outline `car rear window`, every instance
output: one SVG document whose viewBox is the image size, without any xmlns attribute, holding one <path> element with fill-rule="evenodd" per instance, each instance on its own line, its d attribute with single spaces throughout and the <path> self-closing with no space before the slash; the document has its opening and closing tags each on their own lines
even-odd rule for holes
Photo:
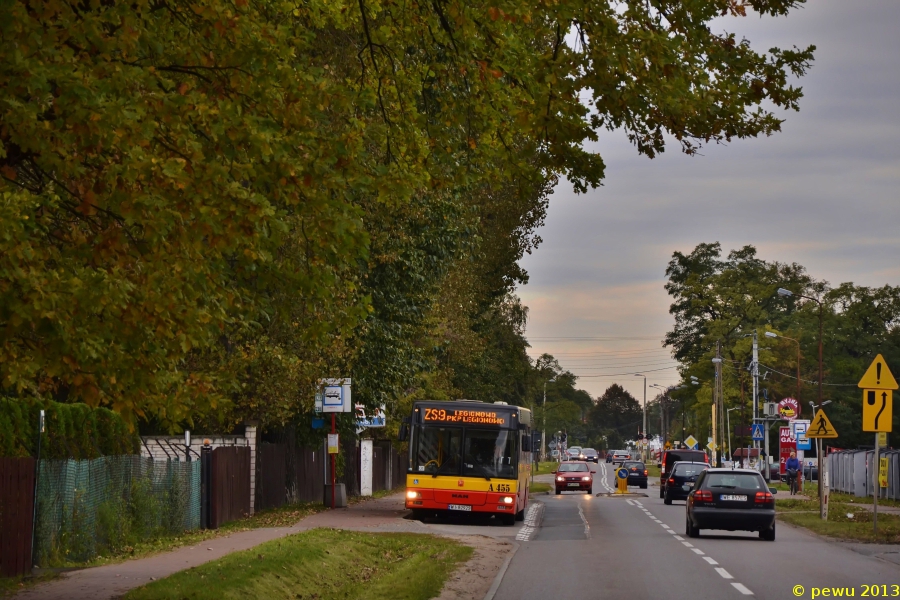
<svg viewBox="0 0 900 600">
<path fill-rule="evenodd" d="M 630 468 L 634 467 L 640 469 L 644 469 L 645 467 L 643 463 L 639 462 L 627 462 L 623 464 L 625 468 Z"/>
<path fill-rule="evenodd" d="M 743 473 L 710 473 L 706 480 L 706 486 L 710 488 L 730 488 L 753 489 L 763 490 L 766 489 L 765 484 L 761 476 L 755 474 Z"/>
<path fill-rule="evenodd" d="M 706 453 L 700 451 L 670 451 L 666 453 L 666 464 L 668 465 L 679 461 L 698 462 L 705 462 Z"/>
<path fill-rule="evenodd" d="M 675 467 L 673 474 L 675 475 L 688 477 L 697 475 L 708 468 L 708 465 L 692 464 L 680 464 Z"/>
<path fill-rule="evenodd" d="M 561 472 L 583 472 L 589 470 L 587 465 L 579 463 L 580 464 L 560 464 L 558 471 Z"/>
</svg>

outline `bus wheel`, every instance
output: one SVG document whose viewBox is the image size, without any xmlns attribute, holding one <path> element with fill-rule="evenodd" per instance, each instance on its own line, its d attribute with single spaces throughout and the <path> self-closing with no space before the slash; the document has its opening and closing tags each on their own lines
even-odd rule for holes
<svg viewBox="0 0 900 600">
<path fill-rule="evenodd" d="M 525 511 L 526 507 L 524 506 L 523 505 L 522 509 L 515 513 L 515 520 L 518 521 L 524 521 L 525 515 Z"/>
</svg>

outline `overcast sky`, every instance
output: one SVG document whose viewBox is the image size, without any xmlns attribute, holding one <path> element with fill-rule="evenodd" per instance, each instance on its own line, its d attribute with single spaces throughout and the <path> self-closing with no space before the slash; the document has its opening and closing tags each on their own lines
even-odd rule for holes
<svg viewBox="0 0 900 600">
<path fill-rule="evenodd" d="M 749 39 L 755 49 L 817 45 L 813 67 L 800 83 L 804 90 L 800 113 L 786 112 L 782 132 L 771 137 L 736 141 L 726 146 L 707 146 L 699 157 L 687 157 L 674 145 L 658 159 L 639 157 L 622 132 L 604 134 L 596 147 L 608 165 L 605 187 L 577 196 L 563 182 L 552 195 L 541 247 L 522 261 L 531 279 L 518 293 L 530 310 L 527 333 L 533 357 L 547 351 L 557 357 L 563 367 L 580 376 L 578 386 L 598 397 L 613 381 L 622 384 L 641 401 L 643 382 L 633 372 L 645 372 L 649 383 L 672 384 L 678 381 L 672 358 L 660 341 L 672 325 L 664 271 L 673 251 L 690 252 L 698 243 L 720 241 L 724 253 L 747 244 L 756 245 L 760 259 L 802 263 L 811 275 L 836 284 L 847 281 L 869 286 L 900 285 L 900 112 L 900 0 L 810 0 L 806 6 L 785 18 L 727 18 L 714 23 L 713 30 L 734 32 Z"/>
</svg>

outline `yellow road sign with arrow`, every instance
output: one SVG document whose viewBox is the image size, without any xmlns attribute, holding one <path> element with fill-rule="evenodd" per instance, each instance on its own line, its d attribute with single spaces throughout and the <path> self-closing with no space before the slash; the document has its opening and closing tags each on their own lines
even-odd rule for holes
<svg viewBox="0 0 900 600">
<path fill-rule="evenodd" d="M 837 438 L 838 434 L 822 409 L 818 409 L 814 418 L 808 428 L 806 434 L 806 438 Z"/>
<path fill-rule="evenodd" d="M 898 389 L 898 384 L 887 365 L 882 355 L 878 354 L 873 361 L 857 385 L 863 389 L 862 414 L 862 430 L 869 432 L 892 432 L 892 390 Z"/>
</svg>

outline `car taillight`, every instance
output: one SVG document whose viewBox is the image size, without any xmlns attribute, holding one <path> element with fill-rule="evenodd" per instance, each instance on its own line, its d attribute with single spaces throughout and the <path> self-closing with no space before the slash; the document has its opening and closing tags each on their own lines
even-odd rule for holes
<svg viewBox="0 0 900 600">
<path fill-rule="evenodd" d="M 645 475 L 643 476 L 647 476 L 648 475 L 648 471 L 646 470 L 645 469 L 643 473 Z"/>
<path fill-rule="evenodd" d="M 673 478 L 669 478 L 668 481 L 668 483 L 673 484 L 675 483 L 675 479 Z"/>
<path fill-rule="evenodd" d="M 769 492 L 757 492 L 755 496 L 755 504 L 770 504 L 774 502 L 774 496 Z"/>
<path fill-rule="evenodd" d="M 713 496 L 711 491 L 707 490 L 698 490 L 694 492 L 694 501 L 698 503 L 713 503 Z"/>
</svg>

